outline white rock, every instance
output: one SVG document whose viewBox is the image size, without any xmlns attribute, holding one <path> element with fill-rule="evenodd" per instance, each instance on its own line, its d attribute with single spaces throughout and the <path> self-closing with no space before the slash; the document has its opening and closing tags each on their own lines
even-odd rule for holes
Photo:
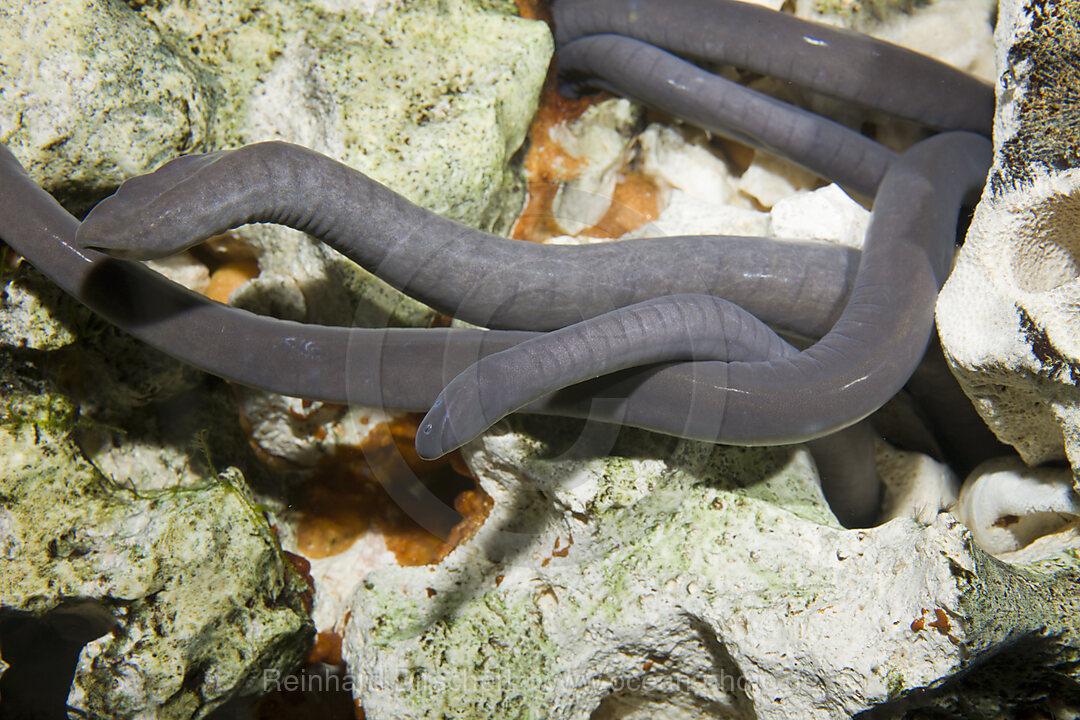
<svg viewBox="0 0 1080 720">
<path fill-rule="evenodd" d="M 553 219 L 569 234 L 575 235 L 597 224 L 607 213 L 624 164 L 631 139 L 631 131 L 640 111 L 626 99 L 613 99 L 590 107 L 578 118 L 568 123 L 551 127 L 550 135 L 569 156 L 583 164 L 583 170 L 558 188 L 551 209 Z"/>
<path fill-rule="evenodd" d="M 870 217 L 869 211 L 854 200 L 837 185 L 831 184 L 822 188 L 808 192 L 797 193 L 783 198 L 774 204 L 770 213 L 772 235 L 779 238 L 807 240 L 816 239 L 829 241 L 856 248 L 862 248 Z"/>
<path fill-rule="evenodd" d="M 1072 472 L 1066 468 L 1029 468 L 1017 458 L 1005 457 L 983 463 L 970 474 L 961 491 L 956 514 L 969 528 L 975 541 L 987 552 L 998 557 L 1026 548 L 1040 538 L 1057 533 L 1067 528 L 1080 526 L 1080 500 L 1073 488 Z M 1039 559 L 1029 552 L 1025 557 L 1028 562 Z M 1051 544 L 1052 552 L 1061 551 L 1060 545 Z"/>
<path fill-rule="evenodd" d="M 678 130 L 652 123 L 637 137 L 637 146 L 640 151 L 641 170 L 663 187 L 679 189 L 684 194 L 705 203 L 749 207 L 749 203 L 736 194 L 735 179 L 728 167 L 714 152 L 702 143 L 703 136 L 698 133 L 691 142 Z"/>
<path fill-rule="evenodd" d="M 801 449 L 724 448 L 626 431 L 604 457 L 581 461 L 558 451 L 575 440 L 571 433 L 531 421 L 532 436 L 493 432 L 466 447 L 466 458 L 495 504 L 480 531 L 436 567 L 392 568 L 370 573 L 353 599 L 343 652 L 357 683 L 354 693 L 370 718 L 506 717 L 539 712 L 551 719 L 617 717 L 846 718 L 908 690 L 931 686 L 967 665 L 967 650 L 992 643 L 979 603 L 998 603 L 982 589 L 998 576 L 982 577 L 983 556 L 971 548 L 965 528 L 948 514 L 934 514 L 927 525 L 903 516 L 867 531 L 842 531 L 825 508 L 808 456 Z M 1005 604 L 1028 603 L 1023 586 Z"/>
<path fill-rule="evenodd" d="M 819 183 L 816 175 L 791 163 L 764 152 L 756 151 L 752 163 L 739 178 L 737 185 L 739 191 L 752 198 L 765 208 L 771 208 L 781 199 L 801 190 L 811 189 Z"/>
<path fill-rule="evenodd" d="M 999 439 L 1012 445 L 1030 466 L 1067 458 L 1075 469 L 1080 467 L 1080 345 L 1077 339 L 1080 328 L 1080 225 L 1080 169 L 1056 169 L 1063 159 L 1076 164 L 1075 134 L 1053 131 L 1075 113 L 1076 85 L 1072 75 L 1055 75 L 1060 28 L 1072 28 L 1075 20 L 1064 7 L 1044 8 L 1037 28 L 1031 29 L 1029 10 L 1004 3 L 997 27 L 998 58 L 1003 67 L 1011 52 L 1018 58 L 1001 76 L 998 86 L 999 107 L 995 123 L 995 160 L 988 183 L 951 276 L 939 299 L 936 318 L 943 346 L 958 380 Z"/>
<path fill-rule="evenodd" d="M 626 234 L 623 238 L 702 234 L 720 234 L 746 236 L 767 236 L 769 231 L 769 215 L 753 208 L 746 198 L 737 191 L 738 180 L 733 176 L 727 164 L 701 143 L 702 136 L 652 124 L 636 138 L 641 171 L 661 188 L 664 206 L 656 219 Z"/>
<path fill-rule="evenodd" d="M 188 252 L 168 257 L 145 262 L 152 269 L 173 281 L 199 293 L 204 292 L 209 285 L 210 279 L 209 271 L 206 265 L 196 261 Z"/>
<path fill-rule="evenodd" d="M 87 2 L 80 0 L 51 0 L 31 3 L 7 2 L 0 5 L 0 45 L 4 56 L 0 66 L 0 137 L 40 184 L 85 205 L 87 198 L 111 190 L 125 177 L 151 171 L 170 157 L 205 146 L 215 102 L 194 64 L 174 54 L 160 32 L 126 4 Z"/>
<path fill-rule="evenodd" d="M 769 234 L 769 214 L 752 209 L 705 201 L 687 194 L 680 190 L 674 189 L 670 191 L 668 204 L 655 220 L 625 235 L 624 238 L 700 234 L 710 235 L 715 234 L 761 237 Z"/>
<path fill-rule="evenodd" d="M 960 488 L 959 480 L 949 467 L 921 453 L 898 450 L 880 439 L 876 444 L 875 460 L 884 488 L 884 497 L 882 501 L 882 520 L 905 518 L 926 525 L 932 524 L 940 512 L 950 509 L 955 504 Z"/>
<path fill-rule="evenodd" d="M 385 539 L 381 532 L 372 530 L 363 534 L 345 551 L 328 557 L 310 559 L 310 574 L 315 586 L 315 600 L 312 612 L 312 619 L 318 632 L 330 631 L 342 634 L 349 601 L 356 590 L 360 578 L 375 570 L 388 567 L 396 567 L 398 563 L 393 553 L 387 548 Z M 295 552 L 294 548 L 283 542 L 283 546 Z"/>
</svg>

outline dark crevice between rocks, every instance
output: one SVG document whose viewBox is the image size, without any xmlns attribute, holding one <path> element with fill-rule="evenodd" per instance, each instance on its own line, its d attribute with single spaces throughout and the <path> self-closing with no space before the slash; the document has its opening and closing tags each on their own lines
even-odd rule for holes
<svg viewBox="0 0 1080 720">
<path fill-rule="evenodd" d="M 0 651 L 9 667 L 0 677 L 0 720 L 67 720 L 67 699 L 80 652 L 87 643 L 109 632 L 116 621 L 103 604 L 93 600 L 82 599 L 69 601 L 41 615 L 4 609 L 0 611 Z"/>
</svg>

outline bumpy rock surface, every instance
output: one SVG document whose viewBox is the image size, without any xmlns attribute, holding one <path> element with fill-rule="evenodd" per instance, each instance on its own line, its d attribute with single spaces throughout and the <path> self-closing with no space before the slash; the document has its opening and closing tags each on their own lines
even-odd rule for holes
<svg viewBox="0 0 1080 720">
<path fill-rule="evenodd" d="M 1027 686 L 1043 687 L 1047 677 L 1075 685 L 1075 678 L 1054 673 L 1077 655 L 1078 561 L 1072 554 L 1058 559 L 1057 569 L 1021 571 L 999 563 L 974 546 L 964 526 L 946 513 L 923 525 L 907 514 L 868 531 L 840 529 L 826 507 L 804 449 L 721 448 L 625 431 L 604 459 L 576 460 L 587 443 L 532 422 L 531 435 L 489 434 L 465 454 L 495 506 L 482 529 L 437 567 L 385 569 L 369 574 L 355 599 L 346 633 L 346 655 L 368 717 L 729 718 L 846 718 L 875 706 L 883 718 L 924 708 L 935 717 L 989 717 L 1027 700 Z M 1019 670 L 1005 658 L 1038 658 Z M 1007 637 L 1024 639 L 1019 650 L 1002 644 Z M 963 679 L 945 680 L 964 669 Z"/>
<path fill-rule="evenodd" d="M 239 473 L 226 473 L 200 488 L 181 488 L 143 493 L 114 484 L 83 458 L 70 435 L 77 415 L 67 400 L 27 381 L 31 367 L 15 368 L 5 361 L 0 419 L 0 550 L 5 564 L 0 579 L 0 629 L 7 663 L 5 709 L 28 718 L 47 711 L 62 713 L 65 706 L 92 717 L 199 718 L 234 695 L 259 692 L 263 672 L 287 670 L 306 655 L 313 631 L 304 597 L 307 587 L 285 558 L 264 516 L 255 509 Z"/>
<path fill-rule="evenodd" d="M 172 50 L 155 27 L 120 1 L 88 2 L 84 0 L 51 0 L 41 3 L 6 2 L 0 5 L 0 140 L 19 157 L 35 179 L 60 196 L 85 208 L 128 176 L 149 171 L 174 156 L 206 147 L 215 103 L 211 80 L 192 62 Z"/>
<path fill-rule="evenodd" d="M 0 522 L 0 627 L 6 672 L 4 711 L 27 698 L 7 688 L 24 690 L 51 672 L 47 700 L 58 714 L 65 704 L 98 717 L 192 717 L 204 714 L 229 696 L 260 691 L 262 674 L 287 672 L 310 649 L 311 625 L 295 576 L 286 567 L 261 512 L 255 512 L 234 469 L 219 476 L 214 465 L 239 467 L 276 504 L 293 476 L 258 465 L 239 424 L 233 391 L 111 329 L 24 265 L 11 272 L 9 255 L 1 254 L 0 363 L 17 367 L 33 386 L 0 385 L 0 401 L 50 405 L 59 385 L 78 402 L 80 423 L 51 425 L 17 409 L 0 470 L 3 487 Z M 50 0 L 39 3 L 0 3 L 0 136 L 36 179 L 74 211 L 84 210 L 126 177 L 150 171 L 173 156 L 271 138 L 303 143 L 345 160 L 428 207 L 478 227 L 503 227 L 521 206 L 522 190 L 512 159 L 526 132 L 552 48 L 546 25 L 517 19 L 512 1 L 454 0 L 447 2 L 143 2 Z M 318 244 L 276 230 L 237 234 L 253 249 L 263 274 L 239 293 L 246 305 L 283 316 L 344 324 L 424 324 L 432 311 L 400 297 Z M 248 395 L 254 437 L 291 462 L 309 463 L 337 441 L 362 438 L 378 415 Z M 190 260 L 159 267 L 178 281 L 203 289 L 209 282 L 205 267 Z M 14 638 L 56 650 L 28 658 Z M 332 427 L 325 445 L 311 438 Z"/>
<path fill-rule="evenodd" d="M 998 66 L 1003 69 L 997 89 L 999 104 L 995 125 L 995 163 L 956 266 L 939 300 L 937 318 L 943 346 L 958 379 L 998 438 L 1014 446 L 1029 465 L 1068 458 L 1074 469 L 1080 468 L 1080 324 L 1080 178 L 1078 146 L 1080 80 L 1074 59 L 1080 44 L 1076 21 L 1080 8 L 1076 2 L 1002 3 L 997 26 Z"/>
</svg>

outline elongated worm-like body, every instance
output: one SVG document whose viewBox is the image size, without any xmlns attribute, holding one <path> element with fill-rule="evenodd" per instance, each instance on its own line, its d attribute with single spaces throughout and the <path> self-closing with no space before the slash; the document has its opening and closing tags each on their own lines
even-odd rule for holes
<svg viewBox="0 0 1080 720">
<path fill-rule="evenodd" d="M 286 394 L 405 410 L 431 409 L 417 443 L 423 454 L 441 454 L 515 408 L 625 423 L 690 438 L 742 444 L 795 442 L 841 431 L 874 410 L 900 388 L 915 367 L 931 330 L 933 302 L 950 260 L 957 204 L 982 181 L 989 151 L 985 140 L 959 132 L 924 141 L 902 158 L 846 128 L 730 84 L 640 40 L 602 34 L 617 31 L 697 59 L 734 64 L 937 127 L 988 131 L 993 99 L 988 87 L 927 58 L 882 43 L 725 0 L 711 0 L 701 26 L 740 17 L 787 42 L 745 44 L 746 31 L 712 33 L 695 27 L 674 39 L 646 20 L 663 7 L 666 22 L 690 28 L 703 0 L 646 3 L 599 0 L 614 25 L 598 24 L 583 2 L 557 0 L 555 11 L 564 69 L 599 77 L 584 81 L 618 90 L 711 129 L 764 146 L 869 197 L 877 192 L 871 235 L 851 292 L 860 253 L 832 246 L 711 237 L 646 239 L 594 246 L 541 246 L 495 238 L 427 213 L 362 175 L 313 152 L 279 142 L 175 160 L 148 176 L 130 181 L 79 225 L 28 179 L 6 149 L 0 155 L 0 238 L 92 308 L 148 342 L 217 375 Z M 559 331 L 543 337 L 531 332 L 328 328 L 276 320 L 207 302 L 136 264 L 103 258 L 95 248 L 128 258 L 166 255 L 251 220 L 288 224 L 324 240 L 392 284 L 448 314 L 494 328 Z M 872 442 L 864 425 L 844 431 L 861 450 L 840 469 L 823 466 L 827 496 L 846 524 L 872 521 L 878 485 L 860 480 L 872 473 Z M 760 323 L 760 319 L 796 336 L 825 338 L 800 354 Z M 833 65 L 861 76 L 861 86 L 841 87 Z M 814 453 L 823 457 L 828 440 L 819 440 Z"/>
<path fill-rule="evenodd" d="M 993 87 L 968 74 L 913 51 L 853 31 L 811 22 L 753 3 L 734 0 L 664 0 L 660 3 L 640 0 L 554 0 L 552 11 L 556 41 L 561 46 L 586 35 L 613 34 L 633 37 L 687 58 L 727 64 L 794 83 L 807 89 L 939 129 L 968 130 L 990 136 L 994 107 Z"/>
<path fill-rule="evenodd" d="M 662 110 L 702 128 L 768 151 L 803 166 L 861 196 L 872 198 L 887 168 L 896 158 L 896 152 L 845 126 L 708 72 L 652 45 L 620 35 L 591 35 L 573 41 L 559 49 L 558 62 L 562 78 L 581 78 L 576 84 L 606 89 Z"/>
<path fill-rule="evenodd" d="M 972 133 L 955 132 L 934 136 L 915 145 L 890 167 L 879 191 L 852 296 L 840 320 L 826 336 L 802 353 L 761 362 L 697 363 L 716 385 L 698 391 L 709 396 L 714 413 L 694 413 L 697 398 L 691 398 L 681 436 L 739 444 L 775 444 L 813 439 L 849 426 L 877 409 L 907 382 L 922 358 L 933 327 L 934 303 L 951 265 L 960 203 L 983 184 L 990 160 L 990 141 Z M 467 442 L 503 416 L 550 391 L 620 368 L 621 358 L 634 355 L 631 346 L 648 351 L 647 362 L 685 359 L 694 336 L 680 334 L 691 316 L 700 321 L 701 304 L 689 299 L 658 308 L 631 306 L 530 341 L 484 359 L 450 383 L 425 418 L 417 436 L 417 449 L 423 456 L 436 457 Z M 694 326 L 692 332 L 710 340 L 730 330 L 727 319 L 712 318 L 713 332 Z M 644 339 L 657 338 L 657 345 L 651 348 Z"/>
<path fill-rule="evenodd" d="M 147 175 L 129 180 L 90 213 L 77 233 L 77 245 L 122 257 L 145 258 L 168 256 L 215 234 L 249 222 L 274 222 L 300 229 L 324 241 L 397 288 L 447 314 L 480 326 L 504 329 L 549 330 L 657 296 L 676 293 L 699 293 L 723 296 L 776 327 L 807 338 L 819 338 L 841 314 L 858 264 L 859 252 L 827 243 L 799 242 L 761 243 L 761 239 L 717 236 L 650 238 L 582 246 L 546 245 L 506 239 L 463 226 L 421 208 L 355 170 L 304 147 L 279 142 L 249 145 L 235 150 L 177 159 Z"/>
</svg>

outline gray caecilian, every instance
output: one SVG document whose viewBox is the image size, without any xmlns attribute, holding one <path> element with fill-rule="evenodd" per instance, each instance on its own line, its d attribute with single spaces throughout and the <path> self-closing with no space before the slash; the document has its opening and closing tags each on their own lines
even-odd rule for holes
<svg viewBox="0 0 1080 720">
<path fill-rule="evenodd" d="M 605 420 L 700 440 L 749 445 L 803 442 L 852 427 L 901 389 L 922 357 L 933 328 L 933 302 L 951 264 L 958 210 L 981 187 L 990 161 L 990 143 L 972 132 L 949 132 L 929 138 L 900 156 L 837 124 L 775 100 L 760 104 L 754 92 L 725 84 L 648 42 L 700 59 L 730 62 L 946 130 L 987 130 L 994 101 L 991 88 L 928 58 L 868 38 L 734 2 L 708 2 L 719 14 L 750 12 L 754 33 L 794 34 L 814 42 L 741 44 L 752 34 L 743 30 L 718 45 L 690 42 L 708 29 L 696 10 L 703 0 L 655 3 L 598 2 L 615 25 L 589 25 L 586 3 L 561 0 L 553 7 L 561 62 L 576 84 L 582 72 L 602 75 L 589 83 L 627 89 L 635 96 L 721 133 L 729 119 L 713 119 L 725 108 L 733 119 L 752 111 L 765 131 L 737 124 L 729 131 L 876 199 L 865 252 L 825 245 L 710 236 L 642 239 L 590 246 L 545 246 L 488 235 L 427 212 L 352 169 L 307 149 L 278 142 L 179 158 L 144 176 L 128 180 L 80 223 L 30 180 L 6 148 L 0 154 L 0 238 L 80 301 L 148 343 L 215 375 L 282 394 L 427 413 L 416 442 L 422 456 L 436 456 L 462 444 L 507 413 L 518 410 Z M 207 300 L 126 259 L 165 256 L 240 224 L 258 221 L 286 224 L 322 239 L 399 289 L 445 313 L 494 330 L 328 328 L 259 316 Z M 862 459 L 822 472 L 827 497 L 845 525 L 869 525 L 877 513 L 878 487 L 867 467 L 869 432 L 856 425 Z M 669 27 L 660 38 L 618 21 L 629 5 L 662 14 Z M 764 324 L 795 338 L 823 338 L 799 353 Z M 680 34 L 690 46 L 667 42 Z"/>
</svg>

